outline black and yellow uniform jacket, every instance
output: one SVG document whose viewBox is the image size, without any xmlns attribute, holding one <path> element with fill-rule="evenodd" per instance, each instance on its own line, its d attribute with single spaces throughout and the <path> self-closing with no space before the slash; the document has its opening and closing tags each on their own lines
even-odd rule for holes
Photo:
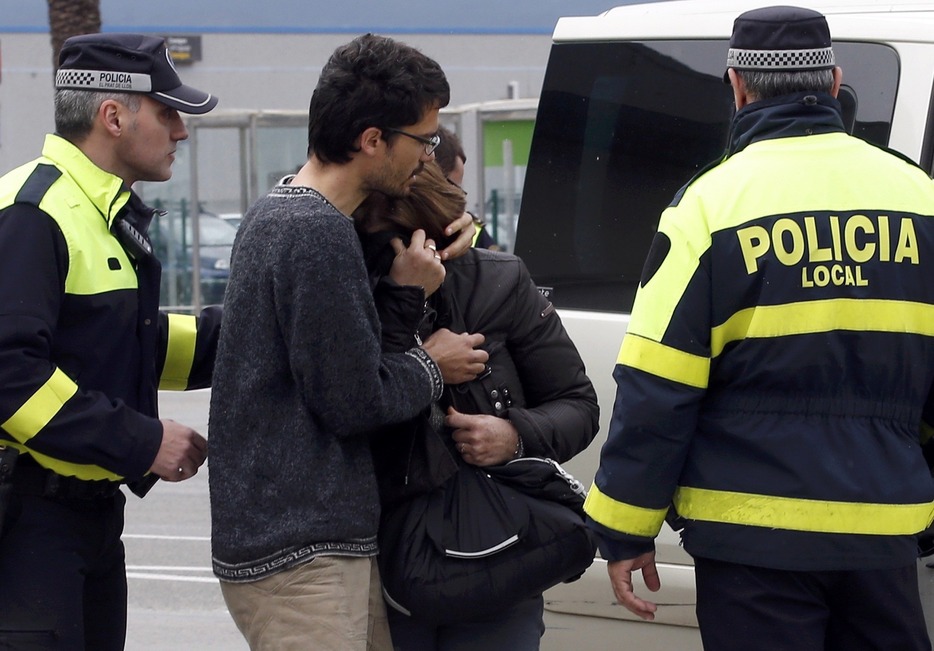
<svg viewBox="0 0 934 651">
<path fill-rule="evenodd" d="M 934 182 L 911 162 L 845 134 L 837 101 L 826 94 L 803 93 L 749 105 L 735 115 L 728 155 L 686 185 L 661 217 L 614 373 L 618 388 L 608 439 L 586 508 L 609 559 L 627 559 L 650 549 L 671 505 L 683 524 L 682 543 L 691 555 L 744 564 L 792 570 L 880 569 L 913 563 L 916 553 L 915 535 L 933 521 L 934 484 L 919 445 L 922 417 L 930 411 L 934 357 Z"/>
<path fill-rule="evenodd" d="M 39 464 L 62 475 L 88 480 L 136 480 L 147 474 L 163 439 L 157 408 L 157 388 L 183 389 L 209 386 L 221 310 L 210 308 L 199 317 L 159 313 L 160 263 L 150 255 L 129 256 L 112 230 L 115 220 L 125 219 L 144 235 L 153 214 L 119 178 L 96 167 L 77 147 L 56 135 L 48 135 L 41 157 L 0 178 L 0 445 L 11 445 L 32 456 Z"/>
</svg>

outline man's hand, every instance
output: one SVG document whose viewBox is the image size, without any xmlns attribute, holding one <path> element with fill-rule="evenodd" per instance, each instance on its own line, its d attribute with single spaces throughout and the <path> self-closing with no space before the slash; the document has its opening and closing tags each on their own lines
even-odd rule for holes
<svg viewBox="0 0 934 651">
<path fill-rule="evenodd" d="M 462 255 L 470 248 L 474 238 L 475 230 L 474 222 L 470 213 L 465 212 L 462 216 L 448 225 L 445 229 L 444 233 L 448 237 L 458 232 L 458 237 L 440 252 L 443 260 L 448 260 L 453 259 Z"/>
<path fill-rule="evenodd" d="M 436 250 L 436 246 L 433 240 L 426 239 L 424 230 L 419 229 L 413 232 L 408 248 L 405 247 L 400 238 L 393 238 L 391 244 L 396 254 L 391 267 L 389 274 L 393 281 L 399 285 L 420 286 L 424 288 L 426 298 L 439 288 L 445 277 L 445 270 L 441 262 L 441 256 Z"/>
<path fill-rule="evenodd" d="M 484 342 L 484 336 L 478 333 L 472 334 L 456 334 L 446 328 L 442 328 L 434 332 L 424 343 L 422 347 L 440 368 L 445 384 L 458 384 L 475 379 L 484 369 L 489 356 L 487 352 L 477 348 Z"/>
<path fill-rule="evenodd" d="M 478 466 L 489 466 L 504 463 L 513 459 L 517 448 L 519 434 L 516 428 L 509 420 L 492 415 L 480 414 L 462 414 L 450 406 L 444 423 L 453 429 L 452 436 L 463 459 L 468 463 Z"/>
<path fill-rule="evenodd" d="M 191 428 L 168 419 L 162 419 L 163 433 L 162 442 L 150 471 L 165 480 L 176 482 L 194 476 L 206 458 L 208 446 L 206 439 L 197 432 Z"/>
<path fill-rule="evenodd" d="M 636 596 L 633 590 L 632 579 L 632 571 L 641 570 L 645 585 L 651 592 L 657 592 L 661 586 L 655 561 L 655 550 L 632 559 L 608 562 L 607 568 L 613 590 L 619 603 L 635 614 L 645 620 L 650 621 L 654 620 L 657 607 L 655 603 L 644 600 Z"/>
</svg>

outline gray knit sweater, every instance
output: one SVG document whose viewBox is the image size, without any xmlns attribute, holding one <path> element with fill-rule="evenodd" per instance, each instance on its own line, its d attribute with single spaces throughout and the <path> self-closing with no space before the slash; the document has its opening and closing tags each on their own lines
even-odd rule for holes
<svg viewBox="0 0 934 651">
<path fill-rule="evenodd" d="M 410 419 L 439 397 L 442 383 L 436 366 L 421 349 L 385 356 L 380 349 L 380 326 L 353 223 L 312 189 L 280 185 L 250 208 L 237 235 L 214 374 L 209 427 L 209 475 L 212 521 L 212 545 L 215 575 L 225 581 L 250 581 L 306 561 L 319 554 L 374 555 L 380 508 L 367 433 L 384 424 Z"/>
</svg>

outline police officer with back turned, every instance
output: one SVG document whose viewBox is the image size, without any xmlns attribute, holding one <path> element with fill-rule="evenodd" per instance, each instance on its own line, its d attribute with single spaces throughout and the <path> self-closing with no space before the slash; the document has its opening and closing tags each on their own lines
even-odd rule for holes
<svg viewBox="0 0 934 651">
<path fill-rule="evenodd" d="M 220 319 L 220 308 L 209 308 L 197 316 L 163 314 L 158 310 L 161 268 L 146 234 L 153 213 L 130 188 L 137 181 L 168 180 L 178 143 L 189 135 L 178 113 L 206 113 L 218 99 L 181 83 L 162 38 L 129 34 L 92 34 L 69 38 L 63 45 L 55 81 L 55 133 L 47 136 L 40 157 L 0 177 L 0 468 L 3 502 L 0 520 L 0 648 L 111 651 L 124 649 L 127 597 L 123 543 L 124 483 L 141 495 L 156 477 L 176 482 L 194 476 L 206 457 L 207 441 L 190 427 L 158 418 L 157 390 L 205 387 L 210 383 Z"/>
<path fill-rule="evenodd" d="M 618 390 L 608 438 L 586 507 L 620 604 L 648 620 L 662 607 L 634 594 L 631 574 L 639 570 L 649 590 L 660 589 L 653 541 L 667 515 L 682 529 L 683 546 L 695 559 L 698 621 L 705 650 L 930 650 L 918 592 L 916 535 L 932 522 L 934 485 L 921 450 L 922 420 L 931 423 L 934 350 L 934 182 L 911 161 L 846 134 L 837 95 L 842 81 L 825 16 L 807 9 L 782 6 L 749 10 L 735 20 L 726 64 L 736 106 L 727 154 L 687 183 L 662 215 L 614 372 Z"/>
</svg>

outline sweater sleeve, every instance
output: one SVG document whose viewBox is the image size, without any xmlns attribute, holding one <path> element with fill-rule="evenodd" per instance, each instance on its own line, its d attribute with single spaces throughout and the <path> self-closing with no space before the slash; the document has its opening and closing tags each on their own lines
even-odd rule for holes
<svg viewBox="0 0 934 651">
<path fill-rule="evenodd" d="M 415 349 L 405 352 L 382 353 L 380 325 L 357 236 L 349 220 L 332 213 L 321 217 L 320 227 L 313 230 L 296 228 L 280 234 L 276 245 L 282 250 L 272 276 L 276 315 L 288 352 L 291 371 L 306 397 L 307 407 L 324 428 L 338 435 L 355 435 L 385 424 L 406 420 L 414 416 L 439 397 L 443 386 L 438 368 L 423 350 Z"/>
</svg>

